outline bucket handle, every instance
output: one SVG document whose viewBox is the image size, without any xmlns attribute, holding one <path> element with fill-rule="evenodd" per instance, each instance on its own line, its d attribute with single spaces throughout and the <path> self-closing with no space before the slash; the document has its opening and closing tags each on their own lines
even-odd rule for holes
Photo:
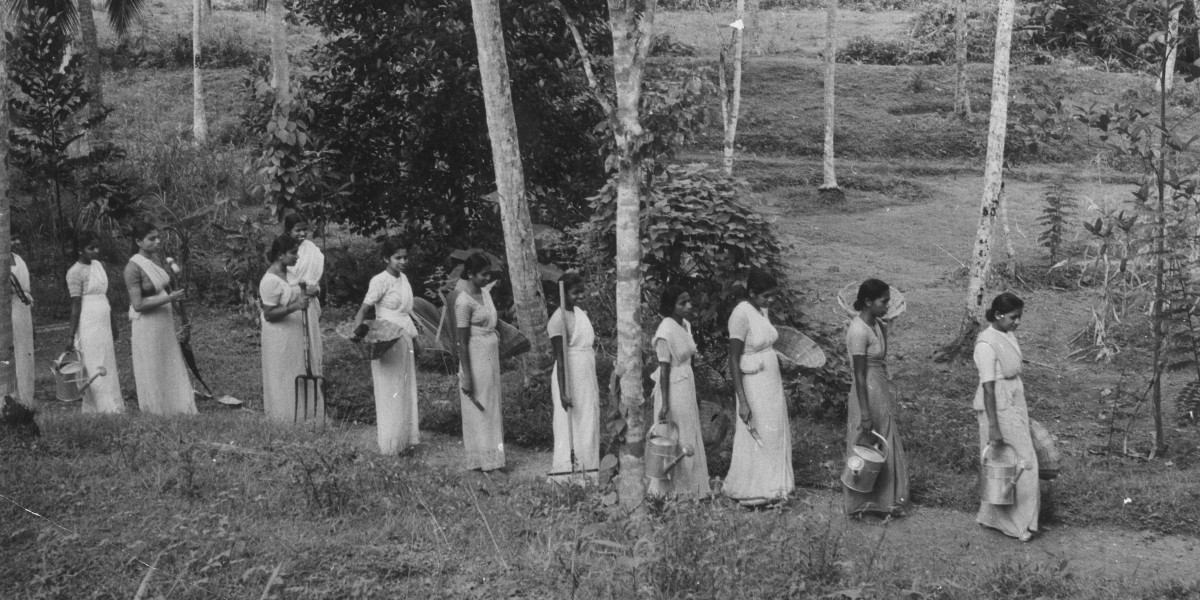
<svg viewBox="0 0 1200 600">
<path fill-rule="evenodd" d="M 58 376 L 60 366 L 65 362 L 82 362 L 82 354 L 77 350 L 72 349 L 65 351 L 55 360 L 51 364 L 51 370 L 53 375 Z M 75 359 L 74 361 L 68 361 L 66 360 L 69 355 L 73 355 Z"/>
</svg>

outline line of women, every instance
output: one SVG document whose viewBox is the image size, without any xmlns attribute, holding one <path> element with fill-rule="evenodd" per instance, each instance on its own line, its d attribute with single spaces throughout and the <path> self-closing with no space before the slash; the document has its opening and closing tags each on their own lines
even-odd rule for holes
<svg viewBox="0 0 1200 600">
<path fill-rule="evenodd" d="M 769 306 L 779 287 L 773 276 L 752 268 L 747 279 L 746 294 L 728 317 L 729 367 L 736 399 L 736 419 L 731 464 L 721 492 L 745 506 L 761 506 L 785 501 L 794 489 L 791 435 L 778 360 L 773 347 L 779 335 L 769 318 Z M 887 368 L 890 286 L 876 278 L 860 284 L 845 339 L 852 372 L 845 441 L 847 455 L 857 446 L 881 445 L 888 458 L 868 493 L 843 486 L 846 514 L 901 516 L 910 504 L 908 463 L 898 425 L 896 394 Z M 990 326 L 979 335 L 974 353 L 980 381 L 973 405 L 978 420 L 981 451 L 1024 468 L 1012 505 L 980 504 L 977 522 L 1024 541 L 1036 533 L 1039 495 L 1037 469 L 1021 377 L 1022 355 L 1014 334 L 1023 314 L 1023 300 L 1007 292 L 996 297 L 986 314 Z M 297 422 L 296 376 L 320 374 L 321 349 L 319 293 L 325 263 L 321 250 L 307 238 L 308 224 L 292 215 L 269 249 L 270 266 L 260 282 L 264 409 L 269 421 Z M 130 300 L 134 373 L 139 409 L 154 414 L 196 414 L 196 404 L 178 340 L 187 340 L 191 327 L 182 303 L 188 295 L 161 254 L 159 231 L 142 222 L 132 229 L 137 251 L 125 266 L 124 277 Z M 486 255 L 469 255 L 446 306 L 460 352 L 460 398 L 466 467 L 487 472 L 505 468 L 497 312 L 490 294 L 492 266 Z M 562 301 L 547 325 L 556 360 L 552 376 L 554 447 L 550 480 L 595 479 L 599 466 L 599 388 L 596 376 L 593 328 L 586 312 L 576 304 L 586 293 L 584 280 L 572 272 L 562 279 Z M 380 453 L 395 454 L 419 442 L 412 288 L 406 276 L 408 248 L 394 237 L 379 246 L 384 269 L 373 278 L 353 323 L 357 332 L 372 309 L 377 319 L 393 322 L 401 333 L 399 341 L 371 364 Z M 668 284 L 660 299 L 661 321 L 651 341 L 659 365 L 652 377 L 655 419 L 675 424 L 679 445 L 694 449 L 672 469 L 671 493 L 680 497 L 704 497 L 711 493 L 692 363 L 697 350 L 689 320 L 693 304 L 686 289 Z M 83 412 L 119 413 L 124 411 L 114 349 L 107 279 L 96 237 L 87 233 L 78 238 L 78 259 L 65 276 L 72 299 L 69 351 L 78 352 L 90 372 L 103 365 L 107 373 L 85 391 Z M 23 294 L 28 292 L 28 272 L 18 260 L 12 274 Z M 308 418 L 324 418 L 321 403 Z"/>
</svg>

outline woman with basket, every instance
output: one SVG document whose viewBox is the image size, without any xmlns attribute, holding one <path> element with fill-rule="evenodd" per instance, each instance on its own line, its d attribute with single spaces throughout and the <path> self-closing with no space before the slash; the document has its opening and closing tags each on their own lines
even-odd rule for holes
<svg viewBox="0 0 1200 600">
<path fill-rule="evenodd" d="M 756 506 L 784 501 L 794 489 L 790 427 L 777 357 L 773 346 L 779 335 L 767 316 L 767 305 L 779 289 L 774 276 L 754 268 L 747 279 L 747 297 L 735 307 L 728 321 L 729 337 L 729 366 L 736 396 L 738 416 L 729 471 L 722 492 L 745 506 Z"/>
<path fill-rule="evenodd" d="M 187 292 L 175 288 L 175 283 L 161 256 L 161 239 L 158 229 L 149 223 L 141 222 L 133 225 L 132 236 L 138 248 L 125 267 L 124 278 L 130 300 L 131 338 L 135 382 L 139 407 L 142 412 L 165 415 L 198 413 L 180 342 L 190 337 L 191 325 L 182 304 Z M 174 317 L 176 309 L 181 317 L 182 331 L 177 338 Z"/>
<path fill-rule="evenodd" d="M 416 372 L 413 339 L 418 333 L 412 317 L 413 293 L 410 283 L 403 271 L 407 264 L 408 250 L 399 238 L 389 238 L 379 247 L 386 269 L 371 279 L 367 293 L 355 317 L 353 341 L 360 341 L 369 329 L 364 321 L 368 309 L 374 307 L 377 321 L 389 322 L 397 326 L 398 339 L 381 355 L 370 360 L 374 387 L 378 443 L 381 454 L 389 456 L 419 442 L 419 431 Z"/>
<path fill-rule="evenodd" d="M 310 298 L 297 287 L 289 284 L 287 278 L 287 267 L 295 265 L 300 242 L 284 233 L 273 241 L 268 253 L 271 264 L 260 281 L 259 292 L 262 305 L 261 338 L 263 397 L 264 411 L 269 421 L 293 424 L 297 418 L 296 377 L 305 374 L 305 332 L 301 312 L 307 309 Z M 323 411 L 323 403 L 317 403 L 317 411 Z M 316 419 L 322 418 L 322 414 L 315 414 Z"/>
<path fill-rule="evenodd" d="M 1013 332 L 1018 328 L 1023 312 L 1024 302 L 1014 294 L 1002 293 L 995 298 L 984 316 L 992 324 L 978 335 L 974 351 L 974 360 L 979 372 L 980 381 L 973 404 L 979 426 L 979 436 L 982 456 L 995 460 L 1014 463 L 1026 471 L 1018 476 L 1012 504 L 998 505 L 981 501 L 976 520 L 981 525 L 998 530 L 1021 541 L 1028 541 L 1038 529 L 1040 495 L 1038 462 L 1030 432 L 1030 425 L 1021 374 L 1023 356 Z"/>
<path fill-rule="evenodd" d="M 856 446 L 872 446 L 884 441 L 885 462 L 868 492 L 858 491 L 843 484 L 846 515 L 860 515 L 866 513 L 901 516 L 909 501 L 909 483 L 906 458 L 897 423 L 895 393 L 887 369 L 888 332 L 883 320 L 888 313 L 891 300 L 891 287 L 879 279 L 866 279 L 859 287 L 853 307 L 859 314 L 852 318 L 846 332 L 846 344 L 852 368 L 852 385 L 848 400 L 847 431 L 845 440 L 847 456 L 851 456 Z"/>
<path fill-rule="evenodd" d="M 309 239 L 310 224 L 298 213 L 290 212 L 283 219 L 284 234 L 291 236 L 299 243 L 296 263 L 287 268 L 287 281 L 289 285 L 299 288 L 309 299 L 307 310 L 311 367 L 313 376 L 321 376 L 323 371 L 323 345 L 320 325 L 321 307 L 318 297 L 325 264 L 325 257 L 316 244 Z"/>
<path fill-rule="evenodd" d="M 693 456 L 684 456 L 672 470 L 671 488 L 676 497 L 707 497 L 711 491 L 691 358 L 698 351 L 687 318 L 691 314 L 692 304 L 689 293 L 679 285 L 667 285 L 660 299 L 660 313 L 663 318 L 653 337 L 653 346 L 660 366 L 652 376 L 654 383 L 654 410 L 659 423 L 673 422 L 678 432 L 678 444 L 682 447 L 690 447 L 694 452 Z"/>
<path fill-rule="evenodd" d="M 67 271 L 66 280 L 72 304 L 67 352 L 78 352 L 89 374 L 97 373 L 100 366 L 105 370 L 105 376 L 99 377 L 85 389 L 81 409 L 85 413 L 124 413 L 125 407 L 121 393 L 115 353 L 111 310 L 107 295 L 109 278 L 99 258 L 100 252 L 97 235 L 85 231 L 77 237 L 78 261 Z"/>
<path fill-rule="evenodd" d="M 491 260 L 477 251 L 466 258 L 460 277 L 465 284 L 455 298 L 455 320 L 458 330 L 458 356 L 460 361 L 461 409 L 467 468 L 486 472 L 504 468 L 505 462 L 501 397 L 501 380 L 499 350 L 499 337 L 496 331 L 498 316 L 489 292 L 485 287 L 491 278 Z"/>
<path fill-rule="evenodd" d="M 568 271 L 560 280 L 561 305 L 548 320 L 548 331 L 556 359 L 552 375 L 552 397 L 554 448 L 550 481 L 569 484 L 572 474 L 585 473 L 588 480 L 596 481 L 599 464 L 599 390 L 595 367 L 594 331 L 587 313 L 575 304 L 585 291 L 584 279 L 577 273 Z"/>
</svg>

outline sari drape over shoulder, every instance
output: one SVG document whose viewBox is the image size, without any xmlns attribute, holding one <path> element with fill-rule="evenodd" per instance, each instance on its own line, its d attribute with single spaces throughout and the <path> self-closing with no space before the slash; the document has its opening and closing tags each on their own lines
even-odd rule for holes
<svg viewBox="0 0 1200 600">
<path fill-rule="evenodd" d="M 980 373 L 980 384 L 977 388 L 973 404 L 977 417 L 981 454 L 989 443 L 989 422 L 985 409 L 983 383 L 993 382 L 997 417 L 1004 443 L 1003 447 L 990 453 L 989 457 L 1001 462 L 1014 462 L 1026 469 L 1019 479 L 1015 491 L 1015 502 L 1010 505 L 993 505 L 981 501 L 976 519 L 978 523 L 998 530 L 1012 537 L 1020 538 L 1038 530 L 1038 519 L 1040 508 L 1040 488 L 1037 459 L 1030 432 L 1028 412 L 1021 378 L 1022 354 L 1015 336 L 989 327 L 978 335 L 974 351 L 974 359 Z"/>
</svg>

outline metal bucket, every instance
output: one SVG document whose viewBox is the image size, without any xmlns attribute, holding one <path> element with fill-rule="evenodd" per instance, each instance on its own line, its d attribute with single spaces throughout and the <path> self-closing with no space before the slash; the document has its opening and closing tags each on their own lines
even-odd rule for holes
<svg viewBox="0 0 1200 600">
<path fill-rule="evenodd" d="M 994 457 L 990 462 L 987 456 L 988 450 L 994 450 L 994 445 L 989 443 L 981 454 L 981 472 L 980 491 L 981 499 L 984 503 L 1003 506 L 1013 504 L 1015 499 L 1015 487 L 1024 469 L 1021 465 L 1015 463 L 1007 464 L 996 463 Z"/>
<path fill-rule="evenodd" d="M 886 463 L 890 450 L 886 439 L 877 432 L 871 431 L 873 435 L 879 439 L 883 447 L 882 452 L 874 447 L 859 445 L 854 446 L 848 454 L 841 478 L 841 482 L 850 489 L 862 493 L 868 493 L 872 491 L 878 474 Z"/>
<path fill-rule="evenodd" d="M 51 366 L 55 381 L 56 398 L 61 401 L 74 401 L 82 398 L 84 389 L 86 389 L 88 381 L 85 367 L 81 360 L 80 355 L 76 352 L 64 352 Z"/>
</svg>

